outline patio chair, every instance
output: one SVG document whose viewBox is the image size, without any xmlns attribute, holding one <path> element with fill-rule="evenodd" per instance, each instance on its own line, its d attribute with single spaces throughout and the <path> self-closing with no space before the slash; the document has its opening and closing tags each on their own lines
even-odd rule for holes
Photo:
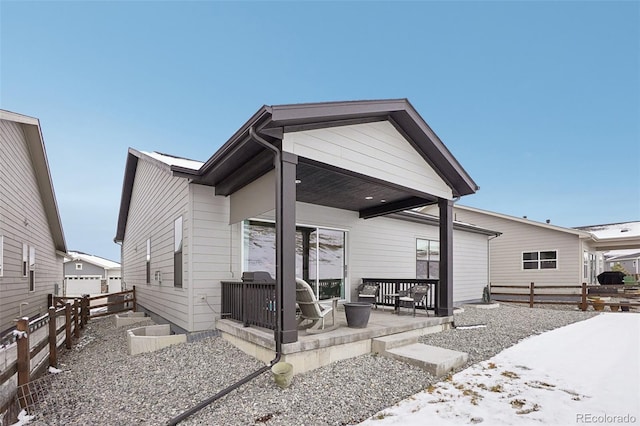
<svg viewBox="0 0 640 426">
<path fill-rule="evenodd" d="M 362 302 L 371 303 L 375 309 L 377 309 L 377 305 L 376 301 L 379 293 L 380 286 L 377 284 L 362 284 L 357 288 L 358 292 L 358 302 Z"/>
<path fill-rule="evenodd" d="M 328 331 L 336 328 L 335 319 L 335 312 L 337 308 L 337 302 L 339 298 L 326 299 L 321 302 L 317 300 L 312 288 L 307 282 L 299 278 L 296 278 L 296 302 L 300 310 L 300 315 L 298 319 L 299 328 L 304 321 L 312 321 L 301 328 L 306 328 L 308 333 Z M 325 328 L 325 318 L 330 312 L 332 319 L 332 324 L 331 328 Z M 330 306 L 324 303 L 331 302 Z"/>
<path fill-rule="evenodd" d="M 416 307 L 423 304 L 425 311 L 429 317 L 428 309 L 427 296 L 430 290 L 430 286 L 426 285 L 415 285 L 408 290 L 399 292 L 400 295 L 398 299 L 398 314 L 400 314 L 400 307 L 408 307 L 413 309 L 413 315 L 415 318 L 416 312 Z"/>
</svg>

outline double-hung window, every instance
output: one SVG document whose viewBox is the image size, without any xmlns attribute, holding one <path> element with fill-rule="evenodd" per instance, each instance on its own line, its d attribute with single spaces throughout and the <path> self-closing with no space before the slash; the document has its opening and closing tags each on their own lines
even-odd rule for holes
<svg viewBox="0 0 640 426">
<path fill-rule="evenodd" d="M 524 270 L 545 269 L 557 269 L 558 261 L 557 250 L 548 250 L 546 251 L 538 251 L 522 252 L 522 267 Z"/>
</svg>

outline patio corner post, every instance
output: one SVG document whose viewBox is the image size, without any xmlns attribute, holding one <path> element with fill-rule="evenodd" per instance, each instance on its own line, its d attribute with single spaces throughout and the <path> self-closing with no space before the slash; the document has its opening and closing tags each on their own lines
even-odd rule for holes
<svg viewBox="0 0 640 426">
<path fill-rule="evenodd" d="M 439 285 L 436 304 L 436 316 L 453 316 L 453 217 L 453 200 L 438 198 L 440 229 L 439 227 L 440 246 Z"/>
<path fill-rule="evenodd" d="M 296 251 L 296 172 L 298 160 L 296 155 L 282 151 L 281 156 L 280 174 L 281 196 L 278 201 L 281 213 L 277 226 L 276 251 L 276 276 L 281 293 L 278 299 L 282 308 L 278 310 L 280 325 L 281 323 L 279 341 L 283 343 L 292 343 L 298 340 L 297 322 L 295 317 L 296 307 L 296 271 L 295 267 Z"/>
</svg>

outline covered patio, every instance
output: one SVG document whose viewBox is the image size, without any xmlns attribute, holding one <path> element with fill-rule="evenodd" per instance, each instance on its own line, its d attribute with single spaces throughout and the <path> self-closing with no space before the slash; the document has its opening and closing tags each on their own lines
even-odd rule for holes
<svg viewBox="0 0 640 426">
<path fill-rule="evenodd" d="M 393 307 L 382 307 L 372 311 L 366 328 L 348 328 L 344 310 L 340 306 L 336 313 L 336 327 L 319 334 L 309 334 L 304 331 L 300 331 L 296 342 L 281 344 L 282 360 L 293 364 L 295 375 L 315 369 L 339 360 L 350 358 L 377 351 L 376 341 L 387 336 L 399 336 L 406 342 L 423 335 L 442 331 L 451 328 L 452 318 L 431 316 L 422 311 L 413 316 L 410 310 L 402 309 L 400 315 L 394 313 Z M 231 319 L 225 319 L 217 321 L 217 327 L 227 340 L 248 354 L 266 363 L 272 360 L 276 347 L 272 330 L 258 326 L 244 327 L 242 323 Z"/>
<path fill-rule="evenodd" d="M 406 210 L 436 204 L 439 211 L 438 236 L 437 288 L 434 304 L 435 318 L 424 318 L 425 324 L 440 326 L 453 315 L 453 257 L 452 242 L 453 228 L 452 205 L 457 198 L 473 193 L 479 188 L 406 99 L 395 100 L 339 102 L 292 105 L 264 106 L 246 123 L 198 170 L 172 165 L 173 175 L 188 178 L 192 183 L 214 187 L 216 196 L 230 197 L 230 225 L 241 223 L 251 225 L 250 219 L 267 216 L 271 221 L 275 238 L 275 302 L 273 308 L 276 319 L 275 344 L 273 331 L 249 328 L 225 319 L 215 324 L 220 330 L 246 342 L 255 343 L 270 335 L 264 349 L 295 353 L 299 348 L 332 346 L 349 343 L 358 336 L 389 332 L 402 323 L 420 323 L 420 319 L 393 317 L 393 326 L 382 327 L 392 319 L 387 312 L 373 312 L 371 326 L 356 332 L 344 328 L 311 338 L 297 331 L 295 280 L 297 276 L 314 281 L 318 296 L 321 276 L 312 270 L 308 249 L 299 250 L 300 245 L 309 247 L 313 232 L 321 239 L 321 230 L 341 229 L 331 215 L 348 215 L 350 226 L 362 226 L 353 223 L 400 215 Z M 343 237 L 341 244 L 345 259 L 340 272 L 339 297 L 347 302 L 355 297 L 355 289 L 376 261 L 362 248 L 368 244 L 365 238 L 383 246 L 386 242 L 371 225 L 368 231 L 362 231 L 349 242 Z M 406 265 L 414 264 L 412 271 L 393 272 L 389 267 L 386 278 L 415 278 L 415 241 L 414 237 L 414 259 L 406 259 Z M 380 314 L 380 328 L 374 326 Z M 322 229 L 314 222 L 324 222 Z"/>
</svg>

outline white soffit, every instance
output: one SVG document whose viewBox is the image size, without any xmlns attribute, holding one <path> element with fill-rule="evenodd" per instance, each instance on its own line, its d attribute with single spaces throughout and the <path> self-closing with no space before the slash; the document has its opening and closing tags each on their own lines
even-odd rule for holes
<svg viewBox="0 0 640 426">
<path fill-rule="evenodd" d="M 443 198 L 453 199 L 452 190 L 435 171 L 396 129 L 389 121 L 376 122 L 285 133 L 283 139 L 283 150 L 300 156 L 344 169 Z"/>
<path fill-rule="evenodd" d="M 230 224 L 236 223 L 251 217 L 256 217 L 262 214 L 275 209 L 275 171 L 272 170 L 256 180 L 230 195 Z"/>
</svg>

